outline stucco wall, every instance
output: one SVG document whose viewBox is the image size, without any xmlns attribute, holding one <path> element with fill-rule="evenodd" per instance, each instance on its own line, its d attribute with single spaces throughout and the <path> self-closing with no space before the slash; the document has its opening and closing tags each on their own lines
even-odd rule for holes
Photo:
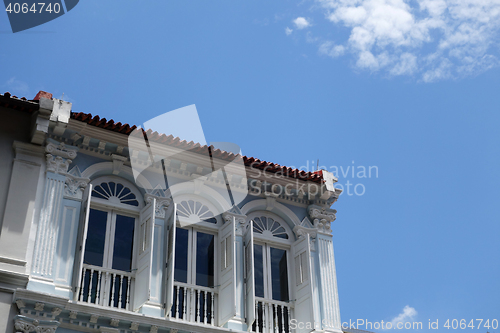
<svg viewBox="0 0 500 333">
<path fill-rule="evenodd" d="M 3 219 L 11 175 L 12 169 L 12 164 L 14 156 L 13 143 L 15 141 L 29 142 L 30 129 L 31 115 L 25 112 L 8 109 L 0 107 L 0 119 L 9 120 L 0 122 L 0 175 L 0 231 Z"/>
<path fill-rule="evenodd" d="M 15 306 L 12 302 L 13 294 L 7 291 L 0 291 L 0 332 L 13 332 L 14 329 L 13 324 L 13 318 L 17 313 Z"/>
</svg>

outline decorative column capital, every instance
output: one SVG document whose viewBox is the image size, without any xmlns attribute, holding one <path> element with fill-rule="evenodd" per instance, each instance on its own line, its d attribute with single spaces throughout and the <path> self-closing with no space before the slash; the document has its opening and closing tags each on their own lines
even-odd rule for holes
<svg viewBox="0 0 500 333">
<path fill-rule="evenodd" d="M 35 319 L 27 317 L 20 315 L 14 316 L 14 322 L 15 332 L 20 333 L 20 332 L 27 333 L 33 332 L 38 333 L 54 333 L 58 327 L 60 323 L 56 321 L 42 320 Z"/>
<path fill-rule="evenodd" d="M 310 217 L 313 222 L 314 227 L 318 230 L 319 233 L 330 234 L 331 232 L 331 228 L 330 223 L 336 220 L 336 210 L 324 208 L 316 205 L 310 205 L 308 208 L 308 212 Z"/>
<path fill-rule="evenodd" d="M 243 235 L 243 227 L 246 222 L 246 217 L 237 206 L 233 206 L 231 209 L 223 213 L 222 216 L 224 220 L 224 223 L 235 221 L 235 229 L 236 235 L 241 236 Z"/>
<path fill-rule="evenodd" d="M 300 239 L 309 235 L 310 239 L 310 250 L 312 251 L 316 251 L 315 246 L 316 238 L 318 233 L 318 229 L 314 227 L 310 221 L 307 217 L 306 218 L 305 216 L 300 225 L 296 225 L 293 229 L 293 231 L 298 239 Z"/>
<path fill-rule="evenodd" d="M 65 185 L 64 192 L 64 196 L 68 198 L 73 199 L 82 200 L 84 190 L 87 186 L 91 179 L 82 177 L 82 175 L 78 167 L 79 166 L 74 166 L 66 175 Z"/>
<path fill-rule="evenodd" d="M 155 200 L 156 198 L 155 215 L 156 217 L 161 218 L 165 218 L 166 211 L 170 205 L 172 201 L 172 199 L 166 196 L 166 194 L 165 190 L 158 188 L 157 188 L 153 190 L 148 190 L 144 197 L 146 204 L 152 203 L 154 198 Z"/>
<path fill-rule="evenodd" d="M 47 139 L 47 144 L 45 148 L 46 155 L 47 161 L 47 171 L 54 172 L 52 173 L 67 174 L 69 166 L 74 158 L 76 158 L 78 149 L 77 147 L 70 146 L 52 139 Z"/>
</svg>

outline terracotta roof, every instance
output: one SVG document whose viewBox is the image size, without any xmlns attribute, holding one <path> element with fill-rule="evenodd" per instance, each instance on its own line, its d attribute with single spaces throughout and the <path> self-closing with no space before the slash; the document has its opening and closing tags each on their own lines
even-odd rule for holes
<svg viewBox="0 0 500 333">
<path fill-rule="evenodd" d="M 11 95 L 8 91 L 3 94 L 4 95 L 0 94 L 0 106 L 17 110 L 30 112 L 38 110 L 39 106 L 38 101 L 29 100 L 24 97 L 19 98 L 19 97 Z"/>
<path fill-rule="evenodd" d="M 271 173 L 279 173 L 281 175 L 296 179 L 318 183 L 323 183 L 323 178 L 322 171 L 308 172 L 298 169 L 294 169 L 274 163 L 258 159 L 253 157 L 242 156 L 244 165 Z M 112 119 L 100 118 L 99 116 L 80 112 L 71 112 L 71 118 L 75 120 L 87 123 L 89 125 L 94 126 L 126 135 L 130 135 L 133 131 L 137 129 L 137 126 L 116 122 Z M 202 146 L 198 143 L 192 141 L 188 142 L 172 135 L 167 135 L 149 130 L 145 132 L 149 141 L 156 142 L 200 153 L 206 153 L 208 151 L 208 146 Z M 28 100 L 24 97 L 20 98 L 13 96 L 8 92 L 0 96 L 0 106 L 31 112 L 39 109 L 38 101 L 39 97 L 51 98 L 53 95 L 43 92 L 39 92 L 34 100 Z M 210 152 L 214 158 L 220 158 L 224 160 L 232 160 L 240 156 L 211 147 Z"/>
<path fill-rule="evenodd" d="M 265 161 L 252 157 L 242 156 L 245 165 L 257 169 L 272 173 L 279 173 L 287 177 L 308 181 L 312 181 L 318 183 L 322 183 L 323 179 L 321 171 L 312 172 L 308 172 L 298 169 L 294 169 L 274 163 Z M 76 113 L 72 112 L 71 118 L 88 124 L 94 126 L 120 133 L 128 135 L 138 128 L 135 125 L 131 126 L 128 124 L 117 123 L 112 119 L 100 118 L 99 116 L 80 112 Z M 205 153 L 208 149 L 207 145 L 202 146 L 198 143 L 192 141 L 188 142 L 172 135 L 167 135 L 147 130 L 146 133 L 148 141 L 156 142 L 188 150 L 194 152 Z M 216 158 L 227 159 L 234 159 L 237 155 L 211 147 L 211 155 Z"/>
</svg>

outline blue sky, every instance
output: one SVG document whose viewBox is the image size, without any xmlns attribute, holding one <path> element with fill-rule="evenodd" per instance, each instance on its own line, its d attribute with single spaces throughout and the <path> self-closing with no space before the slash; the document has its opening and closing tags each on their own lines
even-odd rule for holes
<svg viewBox="0 0 500 333">
<path fill-rule="evenodd" d="M 406 318 L 425 323 L 439 319 L 440 329 L 447 319 L 500 319 L 500 214 L 499 209 L 500 121 L 499 0 L 431 0 L 183 1 L 86 0 L 58 19 L 27 31 L 11 34 L 6 13 L 0 13 L 0 91 L 33 98 L 38 90 L 48 91 L 73 103 L 73 109 L 136 125 L 168 111 L 195 104 L 208 141 L 227 141 L 239 144 L 245 155 L 297 167 L 310 165 L 317 160 L 328 169 L 376 165 L 379 177 L 363 178 L 339 175 L 339 184 L 359 184 L 358 193 L 364 188 L 364 195 L 344 193 L 333 207 L 339 211 L 333 227 L 342 321 L 359 319 L 390 321 L 406 312 Z"/>
</svg>

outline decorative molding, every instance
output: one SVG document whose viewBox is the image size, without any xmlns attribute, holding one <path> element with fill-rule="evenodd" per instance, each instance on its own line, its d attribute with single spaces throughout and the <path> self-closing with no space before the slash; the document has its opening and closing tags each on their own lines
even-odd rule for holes
<svg viewBox="0 0 500 333">
<path fill-rule="evenodd" d="M 318 231 L 316 228 L 307 228 L 303 226 L 296 226 L 292 229 L 295 234 L 299 239 L 309 234 L 311 238 L 316 238 Z"/>
<path fill-rule="evenodd" d="M 87 136 L 84 136 L 82 143 L 83 146 L 89 146 L 91 138 L 92 137 L 85 135 Z"/>
<path fill-rule="evenodd" d="M 77 155 L 78 147 L 70 146 L 63 143 L 49 138 L 47 140 L 47 144 L 45 148 L 47 165 L 47 171 L 62 174 L 67 174 L 69 166 L 72 162 L 72 159 L 76 158 Z"/>
<path fill-rule="evenodd" d="M 99 326 L 99 332 L 102 333 L 120 333 L 120 330 L 116 328 L 106 327 L 101 326 L 100 328 Z"/>
<path fill-rule="evenodd" d="M 71 137 L 70 137 L 74 142 L 77 141 L 83 137 L 79 134 L 77 133 L 73 133 L 75 134 L 71 135 Z"/>
<path fill-rule="evenodd" d="M 156 217 L 161 218 L 165 218 L 165 213 L 167 209 L 171 204 L 172 200 L 166 196 L 166 191 L 157 186 L 154 190 L 148 190 L 144 197 L 146 204 L 152 203 L 154 198 L 156 200 L 155 213 Z"/>
<path fill-rule="evenodd" d="M 129 159 L 126 157 L 114 154 L 111 155 L 113 165 L 113 169 L 112 173 L 116 175 L 118 175 L 122 170 L 124 163 Z"/>
<path fill-rule="evenodd" d="M 57 156 L 59 156 L 65 159 L 72 159 L 76 158 L 78 149 L 78 147 L 70 146 L 52 139 L 47 139 L 47 145 L 45 149 L 46 153 Z"/>
<path fill-rule="evenodd" d="M 82 200 L 83 192 L 86 187 L 91 179 L 82 177 L 81 173 L 78 166 L 74 166 L 66 175 L 65 185 L 64 192 L 64 196 L 73 199 Z"/>
<path fill-rule="evenodd" d="M 18 308 L 18 309 L 22 309 L 22 308 L 26 307 L 26 305 L 24 301 L 20 300 L 16 300 L 16 304 Z"/>
<path fill-rule="evenodd" d="M 299 226 L 295 226 L 293 230 L 297 238 L 301 238 L 307 235 L 308 234 L 310 238 L 310 250 L 312 251 L 316 251 L 316 249 L 315 244 L 318 231 L 319 230 L 315 228 L 310 221 L 306 215 Z"/>
<path fill-rule="evenodd" d="M 222 216 L 225 224 L 227 222 L 232 222 L 234 218 L 235 223 L 236 235 L 242 236 L 243 234 L 243 229 L 246 222 L 246 217 L 237 206 L 233 206 L 230 210 L 223 213 Z"/>
<path fill-rule="evenodd" d="M 118 319 L 111 319 L 110 324 L 110 325 L 114 327 L 118 327 L 120 322 L 120 320 Z"/>
<path fill-rule="evenodd" d="M 276 199 L 279 196 L 273 193 L 265 192 L 266 200 L 266 210 L 271 211 L 275 208 L 276 204 Z"/>
<path fill-rule="evenodd" d="M 292 226 L 299 225 L 301 224 L 301 222 L 293 211 L 289 208 L 280 202 L 276 202 L 273 212 L 274 213 L 282 218 Z M 253 212 L 258 211 L 265 209 L 266 205 L 266 199 L 259 199 L 255 200 L 252 200 L 247 203 L 240 209 L 243 214 L 249 215 Z"/>
<path fill-rule="evenodd" d="M 46 155 L 47 167 L 47 171 L 60 174 L 64 174 L 67 173 L 69 166 L 70 165 L 72 161 L 68 159 L 65 159 L 59 156 L 56 156 L 49 154 Z"/>
<path fill-rule="evenodd" d="M 40 333 L 54 333 L 58 327 L 60 323 L 56 321 L 51 321 L 34 319 L 24 316 L 18 315 L 14 317 L 14 323 L 15 331 L 18 332 L 31 333 L 29 332 Z"/>
<path fill-rule="evenodd" d="M 62 310 L 61 308 L 53 308 L 51 312 L 54 317 L 59 316 L 61 314 Z"/>
<path fill-rule="evenodd" d="M 300 225 L 307 228 L 313 228 L 313 224 L 312 223 L 306 215 L 302 221 L 301 221 Z"/>
<path fill-rule="evenodd" d="M 318 232 L 327 234 L 331 234 L 331 228 L 330 223 L 336 220 L 336 210 L 322 208 L 318 206 L 314 205 L 310 205 L 308 209 L 309 215 L 313 221 L 314 227 L 318 229 Z"/>
<path fill-rule="evenodd" d="M 132 322 L 130 328 L 130 330 L 135 331 L 137 331 L 139 327 L 139 323 L 137 322 Z"/>
<path fill-rule="evenodd" d="M 44 309 L 45 303 L 38 302 L 35 304 L 35 308 L 33 308 L 37 311 L 43 311 Z"/>
<path fill-rule="evenodd" d="M 22 309 L 22 316 L 30 316 L 29 322 L 37 318 L 41 325 L 46 325 L 48 319 L 52 321 L 49 323 L 56 323 L 47 312 L 34 314 L 29 308 L 34 304 L 34 300 L 45 303 L 45 307 L 51 310 L 56 307 L 63 309 L 61 317 L 61 323 L 59 327 L 76 331 L 95 333 L 103 332 L 108 333 L 118 333 L 123 330 L 131 332 L 153 332 L 157 333 L 174 331 L 183 332 L 221 333 L 221 328 L 217 326 L 205 325 L 201 326 L 196 322 L 170 320 L 162 317 L 144 316 L 143 314 L 132 311 L 125 311 L 121 309 L 110 307 L 98 306 L 84 302 L 75 302 L 63 297 L 37 291 L 22 289 L 17 289 L 14 297 L 14 301 L 21 300 L 26 303 L 27 307 Z M 113 318 L 120 320 L 120 328 L 110 327 L 109 323 Z M 135 331 L 132 328 L 136 325 L 131 323 L 137 323 L 138 329 Z M 70 315 L 68 319 L 63 319 L 65 313 Z M 27 333 L 53 333 L 53 332 L 29 332 Z M 90 318 L 94 322 L 89 322 Z M 104 325 L 100 326 L 101 321 Z"/>
<path fill-rule="evenodd" d="M 178 333 L 178 329 L 171 329 L 169 333 Z"/>
<path fill-rule="evenodd" d="M 152 333 L 157 333 L 158 331 L 158 326 L 154 325 L 152 325 L 149 332 Z"/>
<path fill-rule="evenodd" d="M 105 150 L 105 145 L 106 147 L 107 142 L 100 140 L 98 144 L 98 149 L 103 150 Z"/>
</svg>

